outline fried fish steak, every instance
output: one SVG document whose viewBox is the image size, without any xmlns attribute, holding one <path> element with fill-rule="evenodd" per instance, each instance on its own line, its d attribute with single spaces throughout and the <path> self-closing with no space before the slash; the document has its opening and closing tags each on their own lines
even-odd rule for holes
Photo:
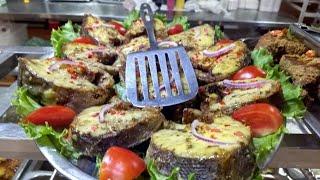
<svg viewBox="0 0 320 180">
<path fill-rule="evenodd" d="M 286 74 L 290 76 L 293 81 L 293 83 L 297 85 L 304 86 L 318 82 L 320 75 L 320 58 L 318 57 L 309 57 L 305 55 L 300 56 L 298 55 L 283 55 L 280 61 L 279 66 L 280 64 L 280 69 L 284 71 Z"/>
<path fill-rule="evenodd" d="M 204 137 L 213 139 L 222 143 L 231 143 L 228 145 L 222 146 L 204 141 L 196 137 L 192 134 L 190 125 L 184 125 L 178 124 L 167 129 L 160 130 L 152 135 L 150 144 L 147 151 L 146 159 L 154 162 L 154 164 L 158 170 L 165 175 L 169 175 L 172 170 L 177 167 L 180 167 L 178 179 L 187 179 L 191 173 L 195 173 L 195 179 L 203 180 L 224 179 L 247 179 L 250 177 L 255 165 L 255 160 L 252 151 L 249 146 L 251 139 L 250 129 L 244 125 L 228 116 L 220 116 L 222 117 L 215 118 L 211 124 L 200 123 L 195 130 Z"/>
<path fill-rule="evenodd" d="M 194 68 L 196 69 L 196 73 L 197 77 L 200 81 L 209 82 L 215 82 L 229 77 L 247 64 L 246 60 L 247 48 L 245 44 L 241 41 L 236 41 L 234 42 L 222 43 L 218 43 L 215 45 L 208 48 L 207 51 L 213 52 L 230 45 L 232 43 L 236 46 L 228 52 L 217 57 L 209 57 L 205 55 L 203 50 L 200 51 L 196 50 L 190 51 L 188 52 L 189 56 Z"/>
<path fill-rule="evenodd" d="M 120 101 L 109 104 L 112 107 L 105 112 L 103 122 L 99 121 L 99 113 L 103 106 L 96 106 L 85 109 L 80 114 L 76 116 L 74 120 L 70 126 L 70 130 L 72 134 L 72 138 L 74 146 L 79 149 L 87 155 L 92 156 L 99 155 L 97 154 L 103 155 L 108 148 L 112 146 L 131 147 L 136 145 L 150 138 L 155 131 L 159 129 L 165 119 L 158 108 L 144 108 L 142 109 L 133 107 L 128 103 Z"/>
<path fill-rule="evenodd" d="M 126 33 L 125 36 L 127 39 L 127 40 L 131 40 L 131 39 L 139 36 L 146 35 L 146 32 L 144 24 L 141 18 L 139 18 L 139 19 L 133 22 L 133 23 Z M 156 18 L 154 18 L 154 26 L 155 34 L 156 38 L 164 39 L 165 38 L 168 36 L 166 29 L 166 27 L 164 23 L 160 20 Z"/>
<path fill-rule="evenodd" d="M 238 83 L 244 83 L 255 82 L 259 81 L 263 82 L 259 87 L 244 89 L 230 89 L 224 86 L 222 81 L 220 82 L 208 85 L 205 88 L 207 89 L 204 91 L 200 91 L 200 93 L 207 93 L 204 101 L 202 102 L 201 107 L 202 111 L 215 112 L 221 112 L 225 114 L 231 114 L 235 110 L 247 104 L 254 103 L 259 101 L 263 101 L 274 95 L 280 91 L 280 84 L 278 81 L 260 78 L 253 78 L 255 79 L 241 80 L 235 80 L 231 82 Z"/>
<path fill-rule="evenodd" d="M 270 52 L 277 58 L 277 57 L 280 59 L 282 55 L 287 54 L 295 54 L 300 55 L 306 52 L 307 51 L 307 47 L 298 39 L 291 34 L 288 30 L 289 29 L 285 29 L 281 30 L 274 30 L 267 33 L 262 36 L 259 40 L 255 48 L 256 49 L 263 47 L 267 49 Z"/>
<path fill-rule="evenodd" d="M 120 34 L 117 30 L 112 27 L 105 21 L 100 18 L 90 15 L 85 15 L 82 25 L 82 34 L 83 34 L 90 37 L 96 41 L 98 45 L 99 44 L 107 46 L 117 46 L 123 43 L 125 39 L 125 37 Z"/>
<path fill-rule="evenodd" d="M 40 99 L 42 104 L 48 105 L 51 104 L 58 104 L 68 106 L 78 111 L 90 106 L 103 104 L 111 97 L 113 93 L 112 87 L 114 83 L 113 77 L 108 73 L 106 71 L 95 66 L 87 66 L 83 63 L 80 62 L 75 65 L 59 64 L 60 60 L 54 59 L 37 59 L 19 58 L 19 72 L 20 70 L 19 81 L 20 85 L 27 87 L 30 93 Z"/>
<path fill-rule="evenodd" d="M 192 50 L 203 50 L 208 48 L 214 44 L 214 36 L 215 34 L 213 28 L 208 24 L 203 24 L 205 25 L 197 26 L 181 33 L 169 36 L 166 40 L 171 41 L 173 41 L 183 46 L 187 51 Z"/>
<path fill-rule="evenodd" d="M 93 44 L 78 43 L 74 42 L 67 42 L 69 43 L 65 43 L 62 47 L 62 52 L 65 57 L 69 59 L 75 60 L 79 60 L 93 62 L 98 62 L 103 64 L 110 65 L 114 63 L 114 62 L 117 57 L 117 53 L 114 48 L 110 47 L 93 45 Z"/>
</svg>

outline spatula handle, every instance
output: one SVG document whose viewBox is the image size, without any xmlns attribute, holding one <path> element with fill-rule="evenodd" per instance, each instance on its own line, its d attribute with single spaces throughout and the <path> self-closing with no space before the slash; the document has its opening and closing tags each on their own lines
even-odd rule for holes
<svg viewBox="0 0 320 180">
<path fill-rule="evenodd" d="M 143 3 L 140 8 L 140 15 L 144 23 L 147 33 L 149 40 L 150 45 L 150 49 L 156 49 L 158 48 L 157 43 L 154 32 L 153 11 L 152 13 L 152 10 L 148 3 Z"/>
</svg>

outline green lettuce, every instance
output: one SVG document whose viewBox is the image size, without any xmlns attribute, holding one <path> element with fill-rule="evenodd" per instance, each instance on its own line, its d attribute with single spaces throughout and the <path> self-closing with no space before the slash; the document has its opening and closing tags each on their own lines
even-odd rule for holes
<svg viewBox="0 0 320 180">
<path fill-rule="evenodd" d="M 56 57 L 62 57 L 62 47 L 65 43 L 70 42 L 77 38 L 78 37 L 80 37 L 80 26 L 76 25 L 73 25 L 71 21 L 68 21 L 67 23 L 57 29 L 58 30 L 53 29 L 51 33 L 51 38 L 50 36 L 51 43 L 54 49 L 54 53 Z"/>
<path fill-rule="evenodd" d="M 64 130 L 60 132 L 56 131 L 51 127 L 48 124 L 44 125 L 36 125 L 29 123 L 23 123 L 19 125 L 21 125 L 28 136 L 33 139 L 36 140 L 39 145 L 42 146 L 54 147 L 59 153 L 65 157 L 73 159 L 78 159 L 78 157 L 82 154 L 75 150 L 71 143 L 65 139 L 68 133 L 67 129 L 64 129 Z"/>
<path fill-rule="evenodd" d="M 182 25 L 184 30 L 188 30 L 190 27 L 190 23 L 189 25 L 187 16 L 175 16 L 173 20 L 169 23 L 167 24 L 167 28 L 169 28 L 177 24 L 178 24 Z"/>
<path fill-rule="evenodd" d="M 284 104 L 282 110 L 282 114 L 287 118 L 291 117 L 298 118 L 303 117 L 304 114 L 306 110 L 306 108 L 303 102 L 302 91 L 303 91 L 301 87 L 293 84 L 290 81 L 290 77 L 286 75 L 283 71 L 280 70 L 279 65 L 274 65 L 272 56 L 268 51 L 268 50 L 264 48 L 260 48 L 255 50 L 251 53 L 251 57 L 255 66 L 259 67 L 264 70 L 267 74 L 267 78 L 270 79 L 277 80 L 281 83 L 282 92 L 284 100 Z"/>
<path fill-rule="evenodd" d="M 280 127 L 277 132 L 274 133 L 269 135 L 258 138 L 253 138 L 253 143 L 254 149 L 255 147 L 254 153 L 256 157 L 256 161 L 259 162 L 263 162 L 275 148 L 280 141 L 281 135 L 285 133 L 284 129 L 285 129 L 284 127 Z"/>
<path fill-rule="evenodd" d="M 133 23 L 135 21 L 139 19 L 140 15 L 139 16 L 139 11 L 135 10 L 134 10 L 130 12 L 128 16 L 124 19 L 123 24 L 123 25 L 125 29 L 129 29 Z"/>
<path fill-rule="evenodd" d="M 11 104 L 16 108 L 16 112 L 20 117 L 24 117 L 26 116 L 33 111 L 41 107 L 41 105 L 36 102 L 33 98 L 28 92 L 27 88 L 23 87 L 19 87 L 16 91 L 15 93 L 15 97 L 12 99 Z"/>
<path fill-rule="evenodd" d="M 167 18 L 165 14 L 161 13 L 158 13 L 158 12 L 154 14 L 154 18 L 158 19 L 164 23 L 165 24 L 167 24 Z"/>
<path fill-rule="evenodd" d="M 215 38 L 214 36 L 215 40 L 219 40 L 224 38 L 224 34 L 223 31 L 222 31 L 220 26 L 216 25 L 214 27 L 215 34 Z"/>
<path fill-rule="evenodd" d="M 151 180 L 178 180 L 178 175 L 180 168 L 178 167 L 173 168 L 169 176 L 166 176 L 160 173 L 157 169 L 152 160 L 149 160 L 147 163 L 147 169 Z M 188 175 L 188 180 L 195 180 L 195 173 L 192 173 Z"/>
</svg>

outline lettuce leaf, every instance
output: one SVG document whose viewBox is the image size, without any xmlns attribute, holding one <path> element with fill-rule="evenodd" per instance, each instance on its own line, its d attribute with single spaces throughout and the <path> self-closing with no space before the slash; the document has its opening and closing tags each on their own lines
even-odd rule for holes
<svg viewBox="0 0 320 180">
<path fill-rule="evenodd" d="M 156 18 L 163 22 L 166 26 L 167 23 L 167 19 L 166 15 L 162 13 L 157 12 L 154 14 L 154 18 Z"/>
<path fill-rule="evenodd" d="M 303 102 L 302 91 L 303 91 L 301 87 L 293 84 L 290 81 L 290 77 L 286 75 L 283 71 L 280 70 L 279 65 L 274 65 L 272 56 L 268 51 L 268 50 L 264 48 L 260 48 L 255 50 L 251 53 L 251 57 L 253 60 L 254 65 L 259 67 L 264 70 L 267 74 L 267 78 L 270 79 L 277 80 L 280 82 L 284 99 L 284 103 L 282 111 L 283 115 L 287 118 L 291 117 L 298 118 L 302 117 L 304 114 L 306 110 L 306 108 Z"/>
<path fill-rule="evenodd" d="M 19 87 L 16 91 L 15 93 L 15 97 L 12 99 L 11 104 L 16 108 L 16 112 L 20 117 L 24 117 L 26 116 L 33 111 L 41 107 L 41 105 L 36 102 L 33 98 L 28 92 L 27 88 L 23 87 Z"/>
<path fill-rule="evenodd" d="M 188 22 L 188 20 L 187 16 L 175 16 L 173 20 L 169 23 L 167 24 L 167 28 L 169 28 L 177 24 L 179 24 L 183 26 L 184 31 L 189 29 L 190 25 Z"/>
<path fill-rule="evenodd" d="M 149 160 L 147 164 L 147 169 L 149 173 L 151 180 L 177 180 L 178 178 L 178 173 L 180 169 L 181 168 L 177 167 L 172 170 L 170 175 L 168 176 L 166 176 L 160 173 L 157 169 L 152 160 Z"/>
<path fill-rule="evenodd" d="M 256 161 L 259 162 L 263 162 L 269 155 L 277 145 L 279 143 L 281 135 L 284 134 L 284 127 L 280 127 L 277 132 L 274 133 L 269 135 L 258 138 L 253 138 L 253 143 L 254 149 L 255 147 L 254 153 L 256 157 Z"/>
<path fill-rule="evenodd" d="M 54 49 L 54 53 L 56 57 L 62 57 L 62 46 L 67 42 L 73 41 L 75 38 L 80 37 L 80 26 L 76 25 L 73 25 L 71 21 L 68 21 L 67 23 L 57 29 L 58 30 L 53 29 L 51 33 L 51 38 L 50 36 L 51 43 Z"/>
<path fill-rule="evenodd" d="M 149 173 L 150 177 L 151 180 L 178 180 L 178 175 L 180 168 L 178 167 L 173 168 L 169 176 L 166 176 L 160 173 L 157 169 L 152 160 L 149 160 L 147 163 L 147 169 Z M 195 180 L 195 173 L 190 173 L 188 176 L 188 180 Z"/>
<path fill-rule="evenodd" d="M 123 25 L 125 29 L 129 29 L 135 20 L 136 22 L 137 18 L 138 20 L 140 16 L 139 11 L 135 10 L 134 10 L 130 12 L 128 16 L 124 19 L 123 24 Z"/>
<path fill-rule="evenodd" d="M 54 147 L 59 153 L 65 157 L 73 159 L 78 159 L 78 157 L 82 154 L 75 150 L 71 143 L 65 139 L 65 137 L 68 133 L 67 129 L 64 129 L 64 130 L 60 132 L 56 131 L 51 127 L 48 124 L 44 125 L 36 125 L 29 123 L 23 123 L 19 125 L 21 125 L 28 136 L 33 139 L 36 140 L 39 145 L 44 146 Z"/>
<path fill-rule="evenodd" d="M 224 38 L 224 33 L 222 31 L 220 26 L 216 25 L 214 27 L 215 34 L 215 38 L 214 36 L 215 40 L 219 40 Z"/>
</svg>

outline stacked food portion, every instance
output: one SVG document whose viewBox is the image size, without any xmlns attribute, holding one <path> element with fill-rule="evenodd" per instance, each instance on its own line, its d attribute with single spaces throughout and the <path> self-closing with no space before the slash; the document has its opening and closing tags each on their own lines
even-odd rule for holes
<svg viewBox="0 0 320 180">
<path fill-rule="evenodd" d="M 101 179 L 133 179 L 137 178 L 166 179 L 246 179 L 259 176 L 258 165 L 262 164 L 278 144 L 284 132 L 284 117 L 302 117 L 305 110 L 303 97 L 314 97 L 312 88 L 319 80 L 319 61 L 314 52 L 306 47 L 287 30 L 271 31 L 260 39 L 255 50 L 250 54 L 246 44 L 240 40 L 230 40 L 223 37 L 219 27 L 205 24 L 190 28 L 186 17 L 177 17 L 169 23 L 162 14 L 154 14 L 155 32 L 159 47 L 164 48 L 176 46 L 184 46 L 191 60 L 200 86 L 198 95 L 191 101 L 170 107 L 151 107 L 137 108 L 127 101 L 126 94 L 124 73 L 127 55 L 134 52 L 149 50 L 149 44 L 144 26 L 138 12 L 134 11 L 122 22 L 113 20 L 107 21 L 91 15 L 85 16 L 81 27 L 70 22 L 52 32 L 51 40 L 55 53 L 54 57 L 45 59 L 19 58 L 19 88 L 13 103 L 21 117 L 21 125 L 29 136 L 37 140 L 39 145 L 52 144 L 60 154 L 73 161 L 85 157 L 96 158 L 99 169 L 97 176 Z"/>
</svg>

